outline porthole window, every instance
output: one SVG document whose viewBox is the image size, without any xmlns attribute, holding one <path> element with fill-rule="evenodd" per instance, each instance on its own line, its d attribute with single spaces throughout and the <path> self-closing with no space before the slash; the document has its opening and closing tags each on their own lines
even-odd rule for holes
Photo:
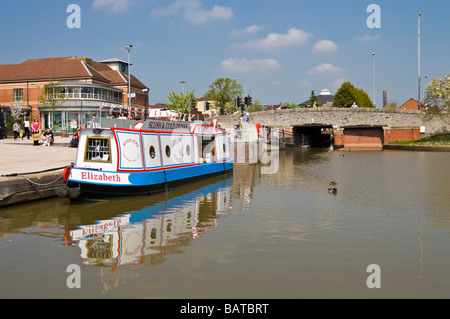
<svg viewBox="0 0 450 319">
<path fill-rule="evenodd" d="M 170 146 L 168 145 L 166 145 L 165 152 L 167 157 L 169 158 L 171 154 Z"/>
<path fill-rule="evenodd" d="M 153 145 L 151 146 L 150 146 L 149 150 L 149 154 L 152 159 L 156 158 L 155 157 L 155 149 Z"/>
<path fill-rule="evenodd" d="M 188 145 L 190 144 L 186 145 L 186 152 L 187 156 L 190 156 L 190 145 Z"/>
<path fill-rule="evenodd" d="M 223 152 L 226 153 L 226 146 L 224 142 L 223 147 Z"/>
</svg>

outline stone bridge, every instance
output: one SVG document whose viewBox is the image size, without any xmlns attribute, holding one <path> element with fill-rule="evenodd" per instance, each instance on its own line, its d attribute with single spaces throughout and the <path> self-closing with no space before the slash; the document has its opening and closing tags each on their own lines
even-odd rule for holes
<svg viewBox="0 0 450 319">
<path fill-rule="evenodd" d="M 425 136 L 446 133 L 450 133 L 450 114 L 441 114 L 435 115 L 425 114 L 419 111 L 388 109 L 360 108 L 355 109 L 349 108 L 317 107 L 319 108 L 301 108 L 265 111 L 250 113 L 249 124 L 260 123 L 261 127 L 281 129 L 283 136 L 291 136 L 291 143 L 298 145 L 305 144 L 313 144 L 308 141 L 318 141 L 316 137 L 311 140 L 311 136 L 317 137 L 323 134 L 324 130 L 330 132 L 334 138 L 334 144 L 342 146 L 347 145 L 374 146 L 379 147 L 387 143 L 399 140 L 412 140 Z M 233 115 L 215 117 L 221 127 L 228 130 L 233 129 L 240 123 L 240 117 L 237 113 Z M 307 140 L 304 144 L 305 136 Z"/>
</svg>

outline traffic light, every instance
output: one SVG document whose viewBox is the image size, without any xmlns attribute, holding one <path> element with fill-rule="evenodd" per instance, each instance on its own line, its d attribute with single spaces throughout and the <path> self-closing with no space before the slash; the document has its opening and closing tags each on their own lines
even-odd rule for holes
<svg viewBox="0 0 450 319">
<path fill-rule="evenodd" d="M 196 108 L 196 103 L 195 99 L 191 99 L 191 108 Z"/>
<path fill-rule="evenodd" d="M 248 96 L 247 96 L 245 97 L 244 98 L 244 103 L 245 105 L 249 105 L 248 102 Z"/>
<path fill-rule="evenodd" d="M 245 97 L 245 105 L 249 106 L 250 105 L 252 104 L 252 97 L 249 95 Z"/>
<path fill-rule="evenodd" d="M 205 103 L 205 109 L 208 110 L 210 109 L 210 104 L 207 100 Z"/>
</svg>

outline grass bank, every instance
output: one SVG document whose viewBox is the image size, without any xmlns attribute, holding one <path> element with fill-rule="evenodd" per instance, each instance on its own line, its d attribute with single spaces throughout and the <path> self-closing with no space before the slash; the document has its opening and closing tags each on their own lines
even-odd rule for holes
<svg viewBox="0 0 450 319">
<path fill-rule="evenodd" d="M 444 135 L 440 135 L 424 138 L 419 140 L 405 141 L 400 141 L 391 143 L 388 145 L 408 145 L 429 146 L 450 146 L 450 134 L 442 134 Z"/>
</svg>

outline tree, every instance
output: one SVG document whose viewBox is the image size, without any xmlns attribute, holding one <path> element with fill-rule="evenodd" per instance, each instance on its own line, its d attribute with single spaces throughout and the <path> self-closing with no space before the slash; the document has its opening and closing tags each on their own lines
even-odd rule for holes
<svg viewBox="0 0 450 319">
<path fill-rule="evenodd" d="M 318 107 L 322 105 L 319 101 L 316 95 L 315 94 L 315 90 L 312 90 L 310 98 L 310 103 L 309 103 L 304 107 L 311 107 L 316 106 Z M 315 105 L 313 104 L 316 103 Z"/>
<path fill-rule="evenodd" d="M 205 97 L 215 102 L 215 107 L 225 109 L 228 102 L 234 101 L 234 98 L 243 94 L 242 85 L 238 83 L 236 79 L 233 80 L 229 78 L 218 78 L 209 86 L 209 90 L 205 93 Z"/>
<path fill-rule="evenodd" d="M 447 110 L 450 106 L 450 73 L 440 78 L 433 78 L 431 82 L 426 86 L 424 102 L 430 105 L 430 107 L 438 108 L 442 111 L 443 110 Z"/>
<path fill-rule="evenodd" d="M 359 88 L 356 88 L 353 84 L 346 80 L 337 91 L 334 97 L 333 105 L 336 107 L 350 107 L 354 103 L 360 107 L 375 107 L 371 100 L 367 93 L 363 90 Z"/>
<path fill-rule="evenodd" d="M 167 103 L 167 104 L 171 110 L 175 112 L 180 116 L 183 114 L 189 113 L 190 111 L 191 101 L 194 97 L 194 90 L 185 94 L 182 91 L 180 94 L 176 94 L 173 90 L 167 97 L 170 103 Z"/>
<path fill-rule="evenodd" d="M 256 112 L 263 111 L 263 106 L 259 100 L 260 99 L 255 99 L 255 101 L 253 101 L 252 105 L 249 106 L 248 109 L 249 112 Z"/>
<path fill-rule="evenodd" d="M 67 101 L 68 97 L 64 93 L 64 87 L 60 86 L 58 82 L 51 78 L 48 84 L 45 85 L 42 93 L 40 97 L 40 104 L 42 109 L 49 109 L 51 116 L 51 127 L 55 126 L 54 125 L 54 116 L 56 107 L 60 107 Z"/>
</svg>

